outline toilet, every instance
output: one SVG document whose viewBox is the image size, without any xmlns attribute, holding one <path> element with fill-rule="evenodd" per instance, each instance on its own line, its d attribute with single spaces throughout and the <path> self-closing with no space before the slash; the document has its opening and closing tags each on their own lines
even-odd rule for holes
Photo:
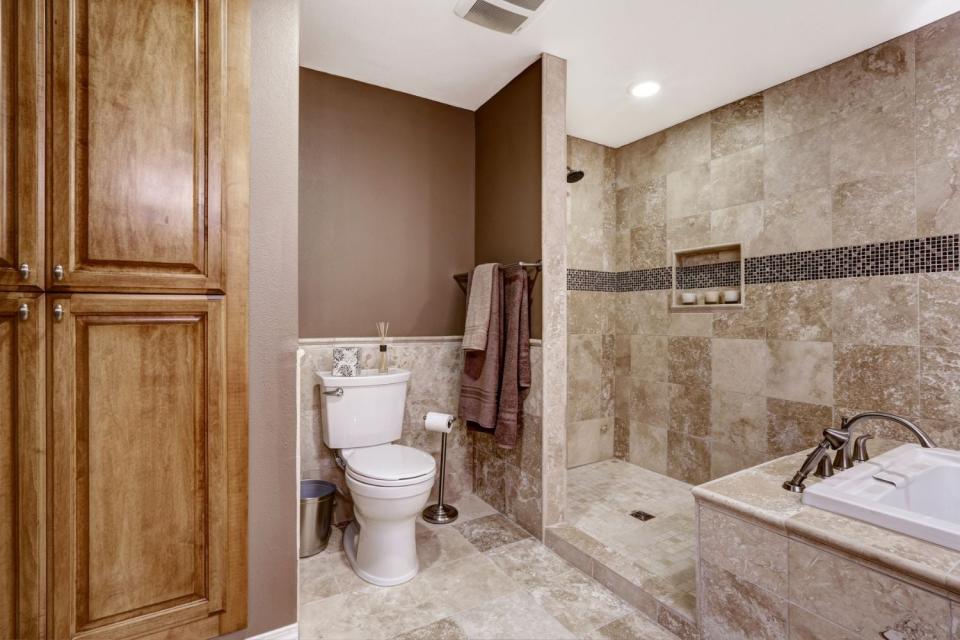
<svg viewBox="0 0 960 640">
<path fill-rule="evenodd" d="M 376 369 L 363 370 L 361 376 L 343 377 L 321 374 L 323 407 L 322 416 L 323 440 L 327 447 L 335 450 L 353 500 L 355 519 L 344 532 L 344 551 L 352 568 L 363 580 L 379 586 L 394 586 L 409 581 L 418 573 L 419 563 L 416 548 L 416 518 L 428 500 L 436 475 L 436 463 L 431 455 L 416 448 L 392 443 L 401 437 L 407 387 L 411 373 L 407 370 L 392 368 L 386 373 L 380 374 Z"/>
</svg>

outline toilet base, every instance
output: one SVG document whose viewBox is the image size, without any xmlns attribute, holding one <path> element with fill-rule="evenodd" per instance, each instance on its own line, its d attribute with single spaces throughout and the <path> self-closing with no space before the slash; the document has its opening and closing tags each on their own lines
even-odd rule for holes
<svg viewBox="0 0 960 640">
<path fill-rule="evenodd" d="M 360 578 L 369 583 L 383 587 L 396 586 L 407 582 L 414 578 L 419 571 L 419 566 L 414 566 L 413 570 L 400 576 L 385 578 L 372 575 L 361 568 L 357 560 L 357 550 L 359 541 L 360 529 L 356 521 L 352 521 L 343 532 L 343 546 L 345 554 L 351 567 Z"/>
</svg>

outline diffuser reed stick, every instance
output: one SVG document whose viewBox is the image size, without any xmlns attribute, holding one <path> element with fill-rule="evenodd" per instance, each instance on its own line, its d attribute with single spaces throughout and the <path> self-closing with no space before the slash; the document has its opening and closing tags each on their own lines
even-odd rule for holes
<svg viewBox="0 0 960 640">
<path fill-rule="evenodd" d="M 380 321 L 376 323 L 377 328 L 381 343 L 379 347 L 379 365 L 378 369 L 379 373 L 387 373 L 389 369 L 386 340 L 389 328 L 389 322 Z"/>
</svg>

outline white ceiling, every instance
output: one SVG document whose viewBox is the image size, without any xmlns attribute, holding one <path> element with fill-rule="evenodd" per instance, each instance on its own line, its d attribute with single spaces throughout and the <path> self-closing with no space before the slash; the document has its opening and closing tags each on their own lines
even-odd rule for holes
<svg viewBox="0 0 960 640">
<path fill-rule="evenodd" d="M 301 0 L 301 65 L 473 110 L 480 106 L 543 51 L 568 60 L 568 133 L 615 148 L 727 103 L 815 69 L 960 10 L 960 0 L 551 0 L 519 34 L 505 35 L 471 24 L 452 13 L 457 0 Z M 628 85 L 639 80 L 656 80 L 664 86 L 660 94 L 641 101 L 627 94 Z"/>
</svg>

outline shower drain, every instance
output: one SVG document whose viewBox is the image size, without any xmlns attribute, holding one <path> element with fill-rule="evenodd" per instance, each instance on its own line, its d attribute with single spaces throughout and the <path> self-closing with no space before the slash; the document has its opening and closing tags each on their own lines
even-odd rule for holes
<svg viewBox="0 0 960 640">
<path fill-rule="evenodd" d="M 637 519 L 641 521 L 647 521 L 652 519 L 655 517 L 654 515 L 641 510 L 635 510 L 630 513 L 630 516 Z"/>
</svg>

